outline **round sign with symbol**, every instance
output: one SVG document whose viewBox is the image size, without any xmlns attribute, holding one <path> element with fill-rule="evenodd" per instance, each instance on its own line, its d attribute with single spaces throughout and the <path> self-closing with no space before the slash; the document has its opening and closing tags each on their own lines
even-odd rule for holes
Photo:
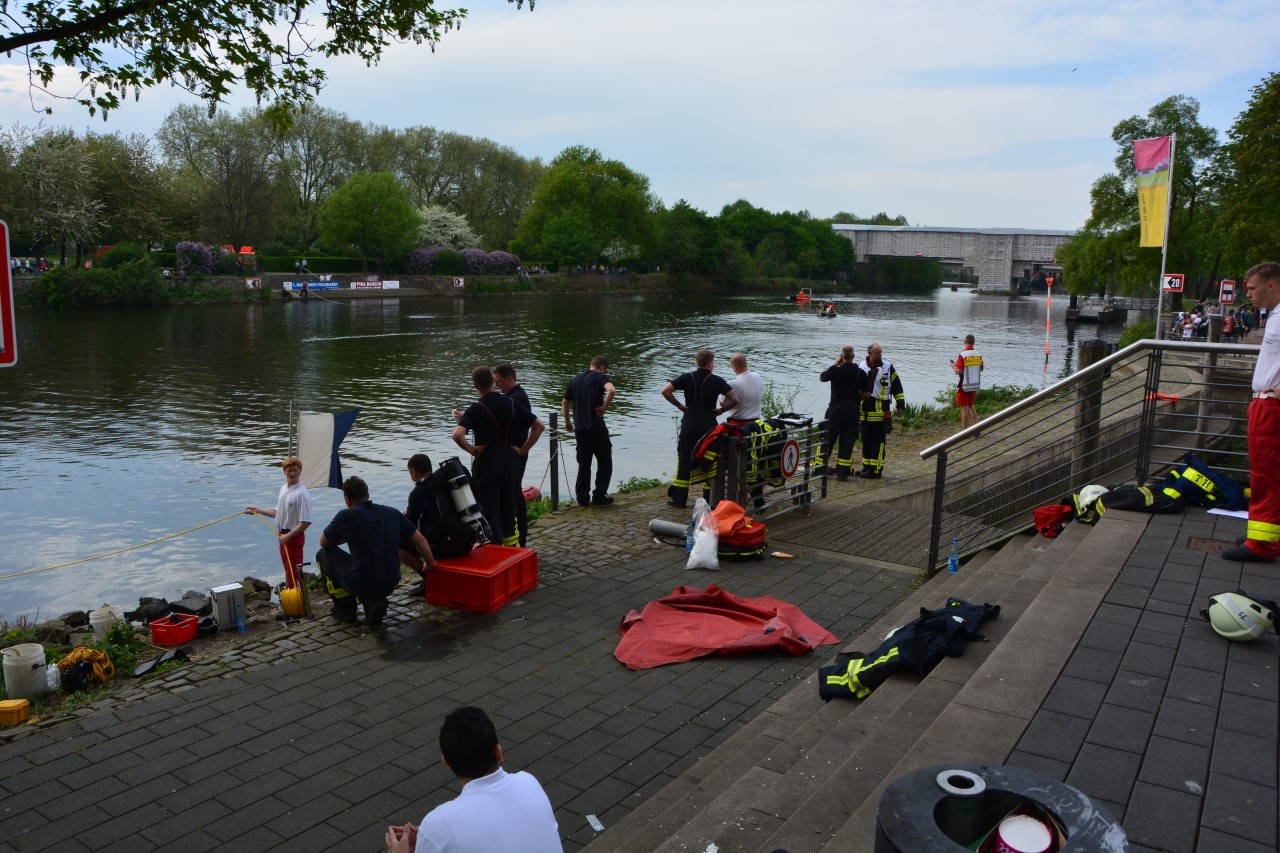
<svg viewBox="0 0 1280 853">
<path fill-rule="evenodd" d="M 798 469 L 801 455 L 799 446 L 796 440 L 790 439 L 784 443 L 780 457 L 780 466 L 782 475 L 787 479 L 795 475 Z"/>
</svg>

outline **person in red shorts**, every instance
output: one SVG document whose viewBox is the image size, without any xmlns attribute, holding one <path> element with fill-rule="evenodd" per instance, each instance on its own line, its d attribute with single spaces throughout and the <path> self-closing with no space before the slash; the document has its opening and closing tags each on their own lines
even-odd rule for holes
<svg viewBox="0 0 1280 853">
<path fill-rule="evenodd" d="M 1247 442 L 1250 465 L 1250 500 L 1246 538 L 1236 546 L 1221 552 L 1224 559 L 1242 562 L 1274 562 L 1280 554 L 1280 324 L 1265 327 L 1252 382 L 1253 397 L 1248 410 Z M 1266 262 L 1255 265 L 1247 272 L 1246 285 L 1252 304 L 1270 313 L 1280 302 L 1280 263 Z"/>
<path fill-rule="evenodd" d="M 965 337 L 965 348 L 953 364 L 953 370 L 959 378 L 959 386 L 954 400 L 961 411 L 962 430 L 978 422 L 978 417 L 975 406 L 976 392 L 980 389 L 983 359 L 980 353 L 974 348 L 975 337 L 971 333 Z"/>
<path fill-rule="evenodd" d="M 276 508 L 246 507 L 245 514 L 257 514 L 274 518 L 278 534 L 281 558 L 290 589 L 299 585 L 298 568 L 304 561 L 305 531 L 312 523 L 312 506 L 307 488 L 301 481 L 302 465 L 297 457 L 289 456 L 281 462 L 287 483 L 281 487 Z"/>
</svg>

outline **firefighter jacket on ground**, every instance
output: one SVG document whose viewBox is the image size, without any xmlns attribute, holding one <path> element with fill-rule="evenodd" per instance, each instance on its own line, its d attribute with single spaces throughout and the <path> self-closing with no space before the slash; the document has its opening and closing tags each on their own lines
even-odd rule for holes
<svg viewBox="0 0 1280 853">
<path fill-rule="evenodd" d="M 950 597 L 942 609 L 931 611 L 922 607 L 919 618 L 893 631 L 878 648 L 870 652 L 849 652 L 838 655 L 835 664 L 820 668 L 819 687 L 820 697 L 824 700 L 840 697 L 863 699 L 892 674 L 906 669 L 922 676 L 928 674 L 945 656 L 961 656 L 970 639 L 986 640 L 976 632 L 984 621 L 999 617 L 999 605 L 970 603 Z"/>
<path fill-rule="evenodd" d="M 1208 506 L 1231 510 L 1244 509 L 1247 505 L 1241 484 L 1233 479 L 1220 474 L 1189 452 L 1183 457 L 1185 465 L 1172 469 L 1162 484 L 1165 494 L 1181 497 L 1187 504 L 1198 506 Z"/>
</svg>

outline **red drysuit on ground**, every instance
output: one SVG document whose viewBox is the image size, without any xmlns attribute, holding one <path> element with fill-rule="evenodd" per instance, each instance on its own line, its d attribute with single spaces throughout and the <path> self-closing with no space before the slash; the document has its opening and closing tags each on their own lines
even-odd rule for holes
<svg viewBox="0 0 1280 853">
<path fill-rule="evenodd" d="M 837 638 L 803 614 L 797 607 L 769 596 L 742 598 L 710 584 L 705 590 L 681 586 L 665 597 L 648 603 L 641 612 L 631 611 L 619 626 L 623 637 L 613 655 L 632 670 L 640 670 L 714 654 L 725 656 L 762 651 L 780 650 L 797 657 L 820 646 L 840 642 Z"/>
</svg>

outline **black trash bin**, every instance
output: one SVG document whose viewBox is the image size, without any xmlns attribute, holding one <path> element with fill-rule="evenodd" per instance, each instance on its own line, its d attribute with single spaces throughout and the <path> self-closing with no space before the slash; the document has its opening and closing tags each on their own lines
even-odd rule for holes
<svg viewBox="0 0 1280 853">
<path fill-rule="evenodd" d="M 972 849 L 1008 816 L 1022 812 L 1047 821 L 1054 835 L 1053 853 L 1125 853 L 1129 848 L 1125 832 L 1107 810 L 1080 791 L 1064 783 L 1018 768 L 999 765 L 956 763 L 923 768 L 900 777 L 887 787 L 878 804 L 874 853 L 959 853 Z"/>
</svg>

